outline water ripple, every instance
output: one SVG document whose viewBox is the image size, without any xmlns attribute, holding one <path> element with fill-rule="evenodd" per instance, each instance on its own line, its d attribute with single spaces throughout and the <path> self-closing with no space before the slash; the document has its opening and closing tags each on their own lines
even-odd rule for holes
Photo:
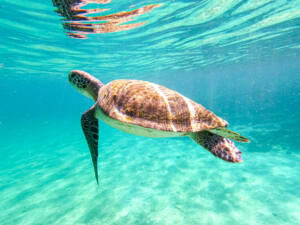
<svg viewBox="0 0 300 225">
<path fill-rule="evenodd" d="M 289 1 L 281 0 L 272 1 L 268 0 L 258 1 L 234 0 L 174 1 L 164 1 L 154 0 L 150 2 L 140 1 L 131 2 L 110 0 L 89 0 L 81 1 L 53 0 L 55 7 L 48 2 L 41 1 L 21 0 L 12 1 L 3 0 L 0 10 L 0 28 L 5 35 L 1 35 L 0 49 L 2 77 L 9 73 L 42 74 L 56 74 L 63 77 L 70 69 L 81 69 L 104 76 L 109 76 L 111 79 L 134 76 L 141 79 L 146 73 L 158 71 L 193 71 L 212 65 L 234 63 L 238 63 L 242 61 L 260 60 L 285 54 L 296 54 L 300 45 L 299 39 L 300 29 L 300 0 Z M 62 7 L 69 4 L 70 8 Z"/>
</svg>

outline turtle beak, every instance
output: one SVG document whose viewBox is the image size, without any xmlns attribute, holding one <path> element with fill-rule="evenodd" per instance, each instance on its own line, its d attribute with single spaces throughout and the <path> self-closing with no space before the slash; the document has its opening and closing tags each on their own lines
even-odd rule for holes
<svg viewBox="0 0 300 225">
<path fill-rule="evenodd" d="M 71 84 L 74 85 L 74 80 L 76 77 L 76 72 L 75 71 L 71 71 L 68 76 L 68 79 Z"/>
</svg>

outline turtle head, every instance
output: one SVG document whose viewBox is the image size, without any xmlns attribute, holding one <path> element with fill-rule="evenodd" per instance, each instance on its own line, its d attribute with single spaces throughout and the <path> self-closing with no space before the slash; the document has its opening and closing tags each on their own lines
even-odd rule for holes
<svg viewBox="0 0 300 225">
<path fill-rule="evenodd" d="M 82 94 L 93 99 L 95 101 L 97 100 L 98 94 L 99 89 L 103 86 L 102 82 L 97 79 L 93 76 L 86 72 L 78 70 L 74 70 L 69 73 L 68 79 L 71 85 L 78 91 Z"/>
</svg>

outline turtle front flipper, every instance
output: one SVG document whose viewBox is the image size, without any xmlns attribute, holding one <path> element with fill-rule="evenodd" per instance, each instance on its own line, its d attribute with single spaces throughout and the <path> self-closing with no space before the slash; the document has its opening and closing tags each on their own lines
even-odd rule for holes
<svg viewBox="0 0 300 225">
<path fill-rule="evenodd" d="M 95 177 L 98 185 L 98 171 L 97 167 L 98 153 L 98 119 L 96 119 L 95 114 L 95 108 L 96 110 L 95 104 L 94 106 L 84 113 L 81 118 L 81 124 L 85 137 L 87 141 L 92 159 L 94 169 Z"/>
<path fill-rule="evenodd" d="M 203 147 L 209 151 L 214 155 L 226 161 L 234 163 L 241 162 L 242 162 L 242 158 L 241 156 L 242 152 L 238 149 L 236 147 L 233 142 L 228 139 L 223 137 L 216 134 L 211 133 L 207 131 L 201 131 L 199 132 L 191 133 L 190 136 L 195 142 Z"/>
<path fill-rule="evenodd" d="M 210 132 L 221 136 L 227 138 L 229 138 L 236 141 L 241 142 L 250 142 L 250 140 L 248 138 L 244 137 L 241 135 L 228 129 L 223 127 L 218 127 L 220 128 L 213 129 L 208 131 Z"/>
</svg>

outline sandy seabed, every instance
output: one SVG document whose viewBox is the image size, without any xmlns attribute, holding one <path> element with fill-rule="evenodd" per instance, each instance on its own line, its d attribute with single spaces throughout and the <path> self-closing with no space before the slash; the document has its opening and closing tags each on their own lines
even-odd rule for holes
<svg viewBox="0 0 300 225">
<path fill-rule="evenodd" d="M 100 135 L 99 164 L 100 186 L 97 186 L 88 149 L 78 124 L 71 127 L 69 123 L 61 123 L 59 130 L 55 129 L 55 123 L 48 122 L 41 127 L 37 127 L 29 134 L 22 130 L 14 136 L 14 143 L 8 136 L 1 146 L 1 182 L 0 217 L 3 225 L 18 224 L 88 224 L 121 225 L 168 224 L 172 225 L 213 224 L 249 224 L 253 225 L 270 224 L 300 224 L 299 151 L 275 144 L 264 149 L 255 140 L 249 144 L 236 144 L 243 152 L 244 163 L 230 164 L 216 158 L 188 138 L 175 138 L 155 139 L 139 137 L 123 133 L 101 124 L 104 128 Z M 253 128 L 237 127 L 246 136 L 253 135 Z M 71 131 L 57 135 L 60 129 Z"/>
</svg>

